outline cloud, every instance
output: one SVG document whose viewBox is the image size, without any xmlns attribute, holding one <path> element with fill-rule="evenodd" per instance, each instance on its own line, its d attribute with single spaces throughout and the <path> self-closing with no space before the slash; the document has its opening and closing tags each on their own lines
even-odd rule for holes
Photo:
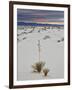
<svg viewBox="0 0 72 90">
<path fill-rule="evenodd" d="M 33 22 L 64 22 L 64 11 L 60 11 L 46 10 L 33 10 L 29 9 L 31 10 L 27 9 L 17 9 L 17 18 L 18 22 L 19 20 Z"/>
</svg>

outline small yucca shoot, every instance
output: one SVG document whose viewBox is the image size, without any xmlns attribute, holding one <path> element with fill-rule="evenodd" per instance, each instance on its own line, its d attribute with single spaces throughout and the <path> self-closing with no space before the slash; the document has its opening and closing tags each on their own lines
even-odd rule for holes
<svg viewBox="0 0 72 90">
<path fill-rule="evenodd" d="M 49 71 L 49 69 L 45 68 L 43 70 L 44 76 L 48 76 L 47 75 Z"/>
</svg>

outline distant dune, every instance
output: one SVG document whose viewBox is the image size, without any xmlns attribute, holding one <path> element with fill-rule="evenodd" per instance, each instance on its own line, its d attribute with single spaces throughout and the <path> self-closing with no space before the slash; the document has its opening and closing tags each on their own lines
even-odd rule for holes
<svg viewBox="0 0 72 90">
<path fill-rule="evenodd" d="M 63 28 L 64 24 L 48 24 L 36 23 L 29 23 L 21 22 L 17 22 L 18 27 L 19 26 L 24 26 L 22 25 L 29 26 L 62 26 Z"/>
</svg>

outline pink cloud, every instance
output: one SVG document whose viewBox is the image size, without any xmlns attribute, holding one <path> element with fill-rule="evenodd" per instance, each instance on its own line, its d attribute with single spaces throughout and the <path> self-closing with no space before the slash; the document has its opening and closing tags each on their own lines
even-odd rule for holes
<svg viewBox="0 0 72 90">
<path fill-rule="evenodd" d="M 41 18 L 39 19 L 35 19 L 32 21 L 39 22 L 48 22 L 48 20 L 46 19 Z"/>
</svg>

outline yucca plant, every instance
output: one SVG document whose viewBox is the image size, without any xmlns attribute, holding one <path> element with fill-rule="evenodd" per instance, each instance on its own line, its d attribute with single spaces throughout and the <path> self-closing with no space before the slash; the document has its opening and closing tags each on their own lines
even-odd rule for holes
<svg viewBox="0 0 72 90">
<path fill-rule="evenodd" d="M 44 76 L 48 76 L 47 75 L 49 71 L 49 69 L 45 68 L 43 70 Z"/>
<path fill-rule="evenodd" d="M 35 72 L 39 72 L 39 74 L 42 70 L 45 64 L 45 62 L 41 61 L 35 63 L 32 65 L 32 69 L 33 68 Z"/>
</svg>

